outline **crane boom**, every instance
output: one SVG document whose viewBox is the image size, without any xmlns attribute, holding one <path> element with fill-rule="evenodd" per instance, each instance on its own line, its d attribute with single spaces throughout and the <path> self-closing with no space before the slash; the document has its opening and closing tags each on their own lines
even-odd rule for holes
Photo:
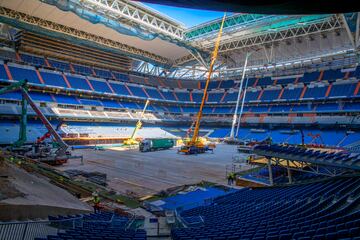
<svg viewBox="0 0 360 240">
<path fill-rule="evenodd" d="M 46 117 L 41 111 L 35 103 L 29 94 L 27 88 L 27 80 L 23 80 L 12 84 L 1 89 L 0 90 L 0 95 L 6 93 L 15 91 L 20 90 L 22 95 L 22 110 L 19 140 L 15 144 L 16 146 L 20 146 L 25 143 L 26 139 L 27 111 L 26 111 L 28 103 L 40 119 L 47 129 L 50 134 L 54 137 L 56 141 L 59 145 L 58 155 L 64 155 L 68 147 L 68 146 L 57 132 L 50 123 Z"/>
<path fill-rule="evenodd" d="M 136 139 L 135 138 L 135 136 L 138 130 L 141 128 L 142 124 L 142 120 L 143 118 L 148 105 L 150 102 L 151 101 L 147 100 L 144 107 L 139 119 L 138 120 L 136 124 L 136 126 L 130 138 L 132 140 Z"/>
<path fill-rule="evenodd" d="M 197 115 L 194 132 L 193 136 L 190 142 L 190 145 L 195 145 L 198 138 L 200 123 L 202 116 L 203 108 L 206 101 L 207 93 L 208 88 L 209 84 L 213 70 L 214 65 L 217 59 L 219 46 L 222 34 L 224 22 L 225 22 L 226 14 L 224 14 L 220 28 L 212 55 L 207 78 L 201 103 L 199 111 Z"/>
<path fill-rule="evenodd" d="M 56 141 L 59 145 L 60 146 L 58 151 L 59 155 L 61 155 L 65 154 L 66 150 L 68 149 L 68 145 L 66 144 L 58 133 L 53 127 L 49 121 L 46 117 L 37 106 L 27 91 L 23 88 L 21 88 L 22 93 L 23 97 L 24 97 L 40 119 L 47 129 L 50 134 L 54 137 Z"/>
</svg>

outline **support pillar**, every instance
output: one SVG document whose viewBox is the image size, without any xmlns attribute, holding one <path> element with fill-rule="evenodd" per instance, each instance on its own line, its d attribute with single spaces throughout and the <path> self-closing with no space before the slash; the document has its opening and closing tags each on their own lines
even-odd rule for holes
<svg viewBox="0 0 360 240">
<path fill-rule="evenodd" d="M 271 165 L 271 158 L 269 157 L 266 159 L 268 160 L 267 165 L 268 165 L 269 177 L 270 185 L 272 186 L 274 185 L 273 180 L 273 175 Z"/>
<path fill-rule="evenodd" d="M 287 172 L 288 178 L 290 185 L 292 182 L 292 175 L 291 170 L 289 166 L 289 160 L 287 160 Z"/>
</svg>

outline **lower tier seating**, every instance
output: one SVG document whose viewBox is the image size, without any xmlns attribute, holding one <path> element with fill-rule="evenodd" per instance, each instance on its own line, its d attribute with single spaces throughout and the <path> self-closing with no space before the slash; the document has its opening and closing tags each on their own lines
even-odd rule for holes
<svg viewBox="0 0 360 240">
<path fill-rule="evenodd" d="M 307 184 L 287 186 L 283 187 L 253 189 L 249 188 L 243 189 L 231 194 L 215 199 L 212 205 L 199 207 L 182 212 L 181 216 L 187 227 L 172 229 L 172 236 L 174 240 L 187 239 L 214 239 L 218 240 L 233 239 L 266 239 L 270 240 L 287 239 L 351 239 L 360 236 L 360 176 L 339 178 Z M 201 225 L 193 226 L 185 220 L 200 216 L 203 221 Z"/>
<path fill-rule="evenodd" d="M 127 217 L 120 216 L 109 212 L 102 212 L 100 213 L 84 215 L 82 219 L 83 221 L 81 225 L 72 229 L 67 230 L 63 232 L 60 232 L 56 235 L 48 235 L 47 238 L 35 238 L 35 240 L 91 240 L 146 240 L 146 231 L 139 229 L 136 230 L 132 229 L 127 229 L 125 228 L 129 221 Z M 55 226 L 58 220 L 65 220 L 69 217 L 59 216 L 61 217 L 49 217 L 49 221 L 54 221 Z"/>
</svg>

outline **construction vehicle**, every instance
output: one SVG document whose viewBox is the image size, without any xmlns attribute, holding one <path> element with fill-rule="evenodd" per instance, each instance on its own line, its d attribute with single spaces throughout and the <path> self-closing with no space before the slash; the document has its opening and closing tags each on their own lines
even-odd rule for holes
<svg viewBox="0 0 360 240">
<path fill-rule="evenodd" d="M 57 132 L 53 127 L 49 121 L 32 99 L 28 92 L 27 79 L 14 83 L 1 89 L 0 90 L 0 95 L 10 92 L 16 91 L 20 91 L 22 95 L 21 108 L 20 125 L 19 138 L 13 145 L 8 148 L 11 152 L 44 162 L 53 165 L 59 165 L 67 162 L 69 158 L 82 158 L 82 156 L 71 156 L 71 152 L 68 151 L 68 146 Z M 42 122 L 44 124 L 48 131 L 43 137 L 39 138 L 35 143 L 31 144 L 27 144 L 27 110 L 29 104 L 31 107 Z M 51 136 L 53 137 L 53 143 L 45 143 L 42 141 Z"/>
<path fill-rule="evenodd" d="M 132 146 L 135 145 L 139 145 L 139 141 L 137 140 L 136 139 L 136 134 L 138 130 L 142 127 L 142 120 L 143 118 L 148 105 L 149 105 L 150 101 L 148 100 L 147 100 L 144 107 L 142 112 L 137 122 L 134 130 L 132 134 L 129 139 L 124 140 L 124 145 Z"/>
<path fill-rule="evenodd" d="M 164 150 L 172 148 L 175 144 L 176 139 L 162 138 L 158 139 L 145 139 L 139 142 L 139 150 L 142 152 L 147 152 L 151 151 Z"/>
<path fill-rule="evenodd" d="M 308 136 L 312 138 L 311 142 L 310 144 L 322 146 L 324 145 L 324 142 L 320 134 L 318 134 L 308 133 Z"/>
<path fill-rule="evenodd" d="M 49 130 L 48 132 L 47 132 L 42 136 L 37 138 L 36 143 L 39 144 L 43 142 L 47 139 L 51 137 L 51 134 Z M 56 126 L 55 130 L 58 132 L 63 124 L 63 121 L 60 121 L 58 125 Z"/>
<path fill-rule="evenodd" d="M 199 111 L 196 120 L 193 135 L 190 141 L 186 142 L 184 146 L 183 146 L 177 151 L 180 153 L 189 154 L 193 154 L 204 153 L 208 151 L 213 151 L 216 144 L 206 144 L 208 143 L 199 137 L 199 132 L 200 124 L 202 116 L 203 109 L 206 101 L 208 88 L 212 74 L 215 63 L 218 55 L 218 51 L 225 19 L 227 15 L 224 15 L 216 41 L 214 50 L 212 54 L 206 83 L 205 84 L 203 95 Z"/>
</svg>

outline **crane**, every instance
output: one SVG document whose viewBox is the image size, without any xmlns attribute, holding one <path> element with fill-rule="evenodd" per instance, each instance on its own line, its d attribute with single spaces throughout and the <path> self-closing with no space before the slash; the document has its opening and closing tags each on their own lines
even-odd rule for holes
<svg viewBox="0 0 360 240">
<path fill-rule="evenodd" d="M 36 158 L 43 162 L 56 165 L 66 162 L 69 158 L 73 158 L 68 150 L 69 146 L 66 144 L 58 133 L 53 127 L 49 121 L 32 99 L 28 92 L 27 79 L 20 81 L 16 82 L 9 85 L 0 89 L 0 95 L 4 94 L 9 92 L 20 91 L 22 96 L 21 107 L 20 127 L 19 136 L 18 140 L 10 147 L 11 151 L 19 153 L 32 158 Z M 36 114 L 48 130 L 47 136 L 51 135 L 54 139 L 53 147 L 47 146 L 39 146 L 40 143 L 35 143 L 34 146 L 36 146 L 34 150 L 31 151 L 32 147 L 26 146 L 27 136 L 27 108 L 29 104 Z M 83 158 L 81 157 L 73 157 L 76 158 Z"/>
<path fill-rule="evenodd" d="M 190 141 L 185 144 L 185 145 L 178 151 L 186 154 L 190 154 L 203 153 L 209 150 L 213 151 L 213 149 L 214 145 L 207 145 L 200 139 L 198 135 L 199 135 L 200 124 L 202 116 L 203 108 L 205 104 L 208 92 L 208 88 L 211 78 L 213 70 L 214 65 L 216 61 L 218 55 L 218 51 L 222 34 L 224 24 L 226 16 L 226 14 L 224 14 L 217 38 L 216 40 L 214 49 L 212 55 L 207 78 L 204 89 L 204 91 L 199 111 L 196 119 L 194 131 L 193 135 Z"/>
<path fill-rule="evenodd" d="M 312 138 L 311 144 L 316 144 L 316 142 L 319 138 L 320 141 L 320 145 L 323 145 L 324 143 L 323 139 L 322 138 L 321 134 L 317 133 L 319 134 L 308 133 L 308 136 Z"/>
<path fill-rule="evenodd" d="M 136 139 L 135 137 L 137 132 L 142 126 L 142 120 L 143 118 L 148 105 L 149 105 L 150 102 L 148 98 L 147 100 L 144 107 L 142 112 L 137 122 L 132 134 L 129 139 L 124 140 L 124 144 L 127 145 L 138 145 L 139 143 Z"/>
<path fill-rule="evenodd" d="M 47 132 L 42 136 L 37 139 L 36 143 L 39 144 L 46 140 L 46 139 L 51 137 L 51 133 L 49 131 Z M 56 126 L 55 130 L 58 131 L 59 131 L 64 122 L 62 121 L 61 120 L 57 126 Z"/>
</svg>

